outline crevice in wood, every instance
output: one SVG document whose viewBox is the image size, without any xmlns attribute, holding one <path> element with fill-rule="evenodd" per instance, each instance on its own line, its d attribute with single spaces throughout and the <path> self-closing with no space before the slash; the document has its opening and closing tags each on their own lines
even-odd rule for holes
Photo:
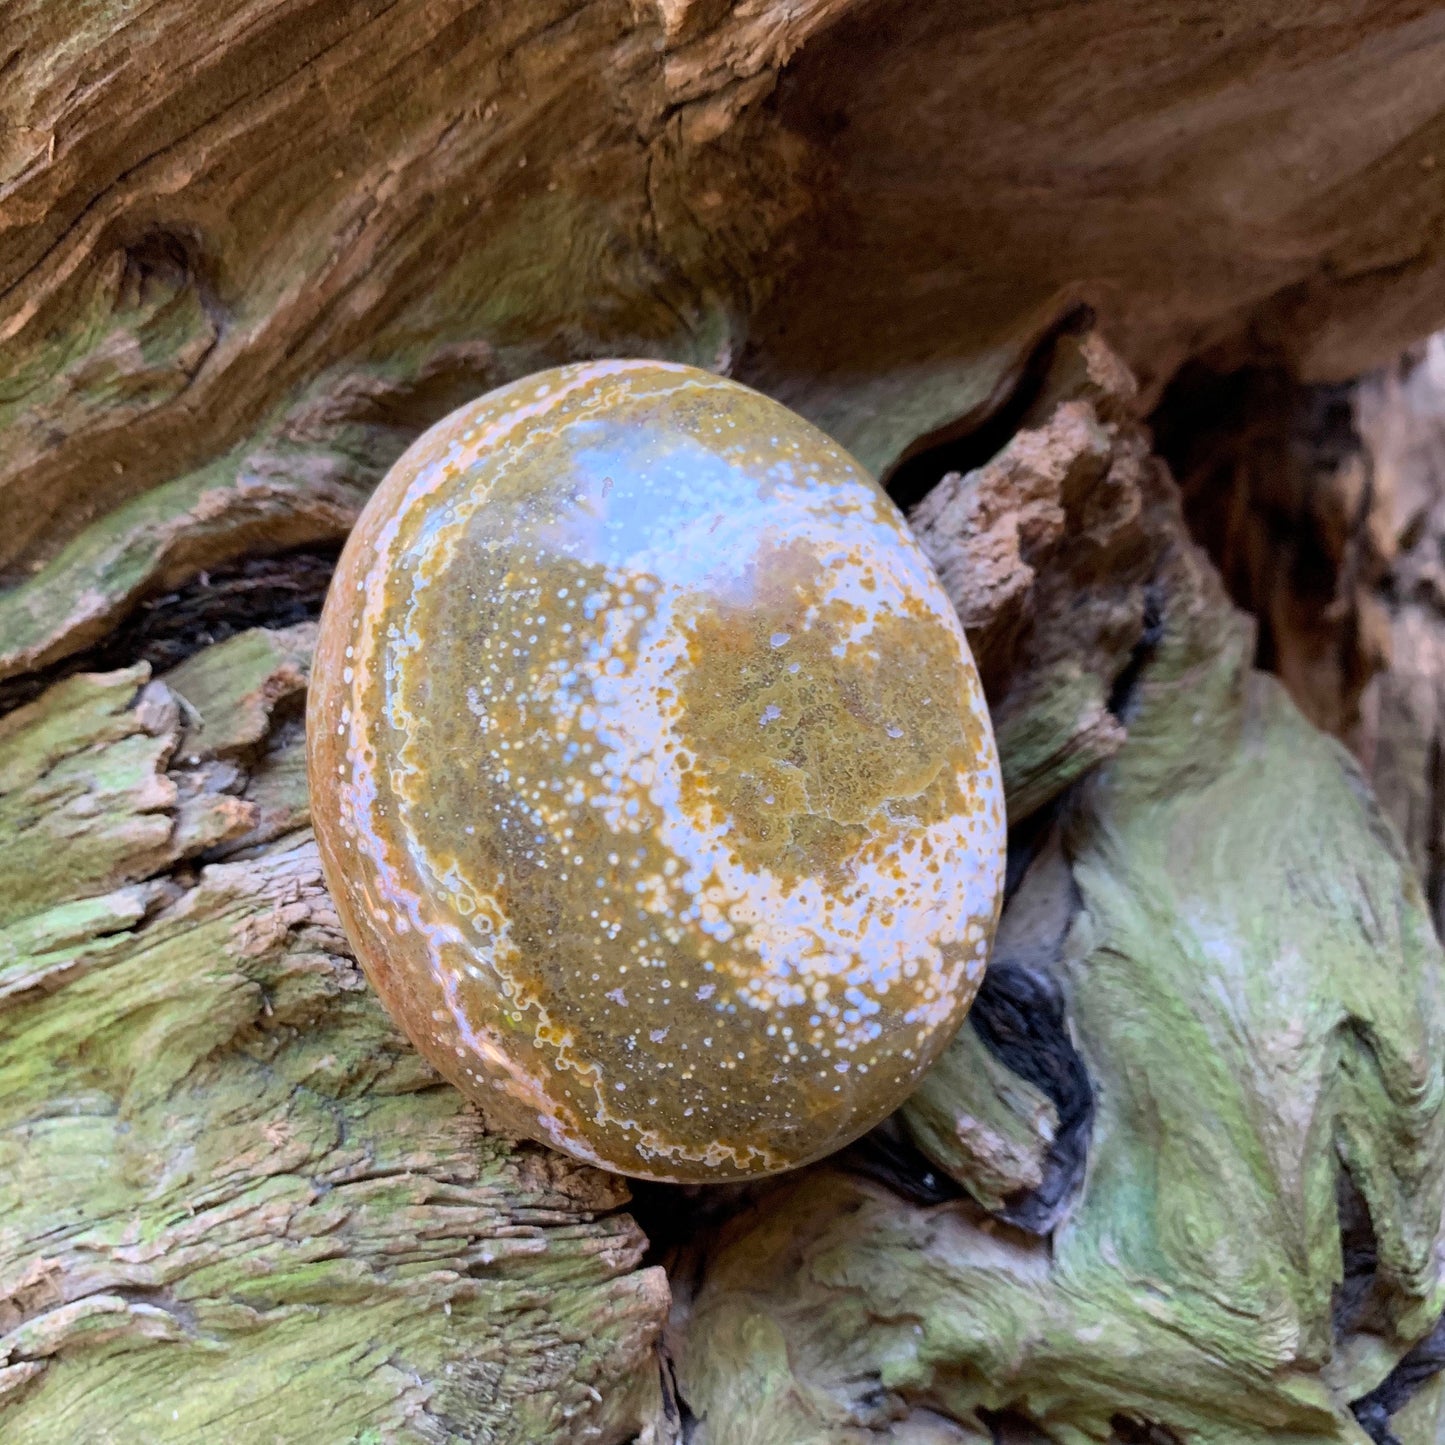
<svg viewBox="0 0 1445 1445">
<path fill-rule="evenodd" d="M 1332 1306 L 1332 1326 L 1337 1343 L 1343 1343 L 1350 1334 L 1387 1330 L 1388 1305 L 1380 1295 L 1379 1263 L 1380 1247 L 1369 1203 L 1347 1164 L 1342 1160 L 1337 1179 L 1337 1209 L 1339 1221 L 1342 1277 L 1335 1290 Z M 1393 1418 L 1445 1368 L 1445 1315 L 1430 1333 L 1405 1354 L 1381 1383 L 1351 1404 L 1351 1411 L 1374 1445 L 1401 1445 L 1390 1426 Z M 1356 1030 L 1361 1047 L 1375 1054 L 1367 1030 Z"/>
<path fill-rule="evenodd" d="M 1119 1445 L 1181 1445 L 1180 1438 L 1175 1432 L 1155 1422 L 1122 1413 L 1113 1416 L 1110 1423 Z"/>
<path fill-rule="evenodd" d="M 1044 1179 L 1037 1188 L 1008 1200 L 998 1217 L 1032 1234 L 1046 1234 L 1056 1225 L 1062 1205 L 1082 1182 L 1094 1112 L 1094 1093 L 1086 1068 L 1070 1036 L 1063 998 L 1050 980 L 1026 968 L 1007 964 L 990 968 L 966 1021 L 997 1059 L 1052 1100 L 1058 1112 L 1058 1128 L 1046 1152 Z"/>
<path fill-rule="evenodd" d="M 51 667 L 0 681 L 0 717 L 38 696 L 57 681 L 82 672 L 102 672 L 144 661 L 156 672 L 164 671 L 204 648 L 252 627 L 283 627 L 318 618 L 340 547 L 308 547 L 274 555 L 254 556 L 203 572 L 189 583 L 147 598 L 96 646 L 60 660 Z"/>
<path fill-rule="evenodd" d="M 1428 829 L 1423 841 L 1421 867 L 1426 896 L 1431 902 L 1437 932 L 1445 933 L 1442 923 L 1445 919 L 1445 830 L 1435 827 Z M 1425 742 L 1426 762 L 1422 791 L 1426 818 L 1433 821 L 1445 818 L 1445 741 L 1438 732 L 1433 732 Z"/>
<path fill-rule="evenodd" d="M 1127 724 L 1137 685 L 1147 665 L 1163 638 L 1163 614 L 1161 592 L 1157 583 L 1150 582 L 1144 589 L 1143 627 L 1124 667 L 1113 681 L 1107 703 L 1108 711 L 1123 724 Z"/>
<path fill-rule="evenodd" d="M 1030 867 L 1053 836 L 1070 794 L 1068 790 L 1009 828 L 1004 889 L 1004 907 L 1006 908 L 1021 884 Z"/>
<path fill-rule="evenodd" d="M 910 513 L 948 473 L 967 473 L 993 459 L 1025 424 L 1049 382 L 1058 341 L 1065 336 L 1083 336 L 1092 328 L 1095 318 L 1091 308 L 1081 306 L 1070 309 L 1038 339 L 1001 399 L 982 413 L 959 418 L 911 443 L 879 480 L 899 508 Z"/>
<path fill-rule="evenodd" d="M 1336 1339 L 1342 1339 L 1367 1321 L 1371 1295 L 1376 1279 L 1378 1259 L 1378 1243 L 1368 1204 L 1347 1168 L 1342 1163 L 1337 1179 L 1337 1205 L 1342 1263 L 1342 1279 L 1336 1287 L 1332 1308 L 1332 1326 Z"/>
<path fill-rule="evenodd" d="M 209 345 L 192 360 L 190 367 L 192 374 L 199 370 L 229 323 L 229 311 L 220 298 L 198 227 L 150 227 L 121 244 L 125 256 L 116 303 L 119 310 L 145 308 L 192 288 L 215 332 Z"/>
<path fill-rule="evenodd" d="M 892 1117 L 863 1136 L 844 1152 L 839 1161 L 852 1171 L 885 1187 L 915 1206 L 928 1207 L 964 1198 L 966 1191 L 928 1159 L 900 1125 L 896 1117 Z"/>
<path fill-rule="evenodd" d="M 1376 1445 L 1402 1445 L 1391 1429 L 1391 1419 L 1407 1405 L 1414 1396 L 1445 1370 L 1445 1317 L 1441 1317 L 1431 1332 L 1404 1355 L 1381 1384 L 1351 1405 L 1351 1410 L 1361 1427 Z"/>
<path fill-rule="evenodd" d="M 767 1187 L 765 1182 L 697 1186 L 632 1179 L 627 1182 L 632 1200 L 625 1208 L 642 1230 L 648 1242 L 645 1260 L 648 1264 L 665 1264 L 677 1249 L 750 1206 Z"/>
<path fill-rule="evenodd" d="M 1304 385 L 1279 368 L 1252 367 L 1222 374 L 1195 362 L 1175 377 L 1150 418 L 1157 448 L 1178 478 L 1190 530 L 1217 564 L 1234 601 L 1258 622 L 1256 665 L 1281 677 L 1297 702 L 1315 724 L 1349 741 L 1356 737 L 1363 691 L 1388 657 L 1383 622 L 1373 591 L 1386 577 L 1388 560 L 1372 516 L 1376 500 L 1371 462 L 1356 425 L 1351 384 Z"/>
</svg>

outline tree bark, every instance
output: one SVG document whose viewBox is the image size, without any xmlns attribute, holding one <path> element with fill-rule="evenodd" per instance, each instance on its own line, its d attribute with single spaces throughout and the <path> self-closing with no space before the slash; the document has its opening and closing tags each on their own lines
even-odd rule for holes
<svg viewBox="0 0 1445 1445">
<path fill-rule="evenodd" d="M 1372 373 L 1445 318 L 1444 15 L 1386 0 L 1332 7 L 896 3 L 892 0 L 246 1 L 227 15 L 188 0 L 83 9 L 28 0 L 0 16 L 0 766 L 0 1437 L 7 1441 L 801 1442 L 1435 1440 L 1434 1328 L 1445 1306 L 1445 1016 L 1439 790 L 1438 413 L 1427 366 Z M 374 483 L 423 427 L 487 387 L 560 360 L 630 352 L 708 364 L 765 388 L 824 426 L 890 482 L 970 629 L 1000 739 L 1011 820 L 1009 898 L 985 991 L 942 1064 L 897 1118 L 824 1166 L 744 1189 L 643 1188 L 496 1136 L 414 1054 L 364 985 L 325 893 L 308 829 L 301 721 L 316 616 L 334 555 Z M 1330 731 L 1356 748 L 1403 844 Z M 1210 403 L 1220 373 L 1247 398 L 1233 411 Z M 1185 503 L 1143 422 L 1153 412 Z"/>
</svg>

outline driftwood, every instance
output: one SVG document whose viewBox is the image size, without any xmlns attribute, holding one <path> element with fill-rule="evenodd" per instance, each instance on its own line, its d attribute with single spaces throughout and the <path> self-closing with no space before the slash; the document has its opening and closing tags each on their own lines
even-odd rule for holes
<svg viewBox="0 0 1445 1445">
<path fill-rule="evenodd" d="M 0 16 L 0 1434 L 3 1441 L 847 1442 L 1435 1439 L 1445 1164 L 1445 993 L 1429 909 L 1441 920 L 1439 489 L 1438 363 L 1393 359 L 1445 317 L 1443 15 L 1420 5 L 1154 7 L 1114 0 L 1064 7 L 797 0 L 368 4 L 163 1 L 146 9 L 26 3 Z M 334 554 L 373 484 L 423 426 L 486 387 L 544 364 L 603 352 L 662 355 L 726 369 L 798 406 L 889 479 L 970 627 L 999 731 L 1011 811 L 1010 898 L 986 990 L 943 1064 L 896 1119 L 829 1164 L 747 1189 L 645 1189 L 495 1136 L 415 1056 L 362 982 L 322 886 L 308 822 L 300 728 L 315 617 Z M 1142 421 L 1176 374 L 1155 421 L 1185 504 Z"/>
</svg>

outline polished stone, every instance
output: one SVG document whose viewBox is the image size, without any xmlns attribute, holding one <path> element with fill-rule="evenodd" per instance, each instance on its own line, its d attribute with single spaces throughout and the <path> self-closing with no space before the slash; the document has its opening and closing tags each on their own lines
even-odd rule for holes
<svg viewBox="0 0 1445 1445">
<path fill-rule="evenodd" d="M 767 397 L 703 371 L 656 362 L 581 364 L 532 376 L 479 399 L 430 429 L 392 468 L 347 545 L 323 618 L 308 719 L 314 819 L 328 880 L 367 975 L 421 1051 L 499 1126 L 624 1173 L 671 1180 L 718 1180 L 773 1172 L 831 1152 L 896 1108 L 956 1029 L 981 979 L 1000 900 L 1004 807 L 989 718 L 963 633 L 948 600 L 893 505 L 859 466 L 824 435 Z"/>
</svg>

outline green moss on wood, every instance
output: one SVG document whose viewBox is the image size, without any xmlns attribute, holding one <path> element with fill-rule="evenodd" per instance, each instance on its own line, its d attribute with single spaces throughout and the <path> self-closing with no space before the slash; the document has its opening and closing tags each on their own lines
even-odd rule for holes
<svg viewBox="0 0 1445 1445">
<path fill-rule="evenodd" d="M 1047 1149 L 1058 1133 L 1058 1112 L 1043 1092 L 1011 1071 L 986 1048 L 971 1024 L 966 1023 L 948 1050 L 902 1109 L 901 1115 L 912 1138 L 925 1155 L 958 1182 L 987 1210 L 1003 1210 L 1010 1197 L 1041 1186 Z"/>
<path fill-rule="evenodd" d="M 498 1140 L 401 1038 L 356 970 L 325 892 L 310 835 L 295 832 L 180 880 L 154 875 L 210 835 L 183 827 L 176 799 L 228 751 L 234 787 L 249 787 L 248 770 L 287 756 L 285 701 L 307 665 L 305 631 L 241 635 L 148 684 L 145 669 L 68 680 L 0 724 L 0 806 L 30 808 L 28 830 L 45 842 L 33 865 L 0 873 L 0 1148 L 0 1434 L 8 1443 L 52 1440 L 205 1442 L 239 1429 L 245 1439 L 530 1442 L 631 1439 L 660 1408 L 654 1345 L 669 1299 L 661 1271 L 640 1268 L 644 1239 L 625 1213 L 622 1183 L 542 1151 Z M 66 798 L 89 798 L 87 846 L 65 846 Z M 65 792 L 77 768 L 88 787 Z"/>
</svg>

